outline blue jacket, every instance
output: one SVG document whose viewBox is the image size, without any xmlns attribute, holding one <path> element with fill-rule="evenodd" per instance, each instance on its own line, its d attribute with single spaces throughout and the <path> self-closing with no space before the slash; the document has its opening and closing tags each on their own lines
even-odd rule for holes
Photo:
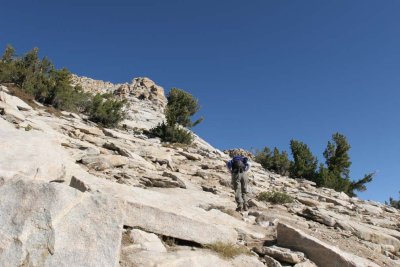
<svg viewBox="0 0 400 267">
<path fill-rule="evenodd" d="M 226 165 L 229 171 L 232 172 L 232 168 L 233 160 L 242 160 L 243 164 L 244 162 L 245 167 L 245 171 L 248 171 L 250 169 L 250 165 L 249 161 L 247 157 L 238 156 L 234 156 L 236 157 L 232 157 L 234 158 L 226 163 L 228 164 Z"/>
</svg>

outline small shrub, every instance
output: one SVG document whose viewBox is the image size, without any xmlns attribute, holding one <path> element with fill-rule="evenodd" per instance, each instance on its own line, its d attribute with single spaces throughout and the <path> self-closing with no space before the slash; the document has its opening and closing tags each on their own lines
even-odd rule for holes
<svg viewBox="0 0 400 267">
<path fill-rule="evenodd" d="M 308 145 L 303 142 L 296 140 L 292 139 L 290 142 L 290 146 L 292 153 L 293 159 L 294 159 L 290 172 L 291 177 L 301 177 L 311 181 L 316 181 L 318 161 L 316 157 L 312 153 Z"/>
<path fill-rule="evenodd" d="M 233 258 L 239 255 L 244 254 L 250 254 L 250 251 L 245 247 L 241 246 L 231 243 L 216 242 L 216 243 L 205 245 L 205 248 L 212 250 L 216 252 L 221 256 L 225 258 Z"/>
<path fill-rule="evenodd" d="M 167 124 L 163 122 L 157 126 L 151 129 L 150 129 L 148 133 L 152 136 L 158 137 L 164 142 L 174 143 L 187 144 L 187 145 L 192 143 L 193 139 L 193 135 L 187 130 L 176 125 L 172 126 Z"/>
<path fill-rule="evenodd" d="M 121 101 L 109 97 L 105 98 L 102 94 L 97 94 L 92 100 L 92 102 L 89 113 L 89 119 L 94 122 L 95 122 L 107 127 L 115 127 L 120 121 L 124 119 L 125 115 L 123 108 L 125 104 L 125 101 Z"/>
<path fill-rule="evenodd" d="M 281 192 L 274 191 L 272 192 L 261 192 L 257 197 L 257 199 L 261 201 L 270 202 L 274 204 L 282 204 L 289 203 L 293 202 L 293 198 L 288 195 L 288 194 Z"/>
<path fill-rule="evenodd" d="M 29 124 L 25 127 L 25 131 L 29 131 L 33 129 L 31 125 Z"/>
</svg>

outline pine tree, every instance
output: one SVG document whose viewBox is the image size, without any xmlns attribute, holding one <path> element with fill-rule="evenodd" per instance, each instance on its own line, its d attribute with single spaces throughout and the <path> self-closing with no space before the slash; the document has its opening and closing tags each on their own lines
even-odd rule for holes
<svg viewBox="0 0 400 267">
<path fill-rule="evenodd" d="M 173 125 L 177 124 L 186 127 L 190 128 L 195 126 L 201 122 L 204 118 L 201 118 L 194 122 L 191 121 L 191 118 L 200 108 L 198 101 L 194 96 L 189 93 L 177 88 L 172 88 L 170 92 L 168 93 L 167 98 L 168 102 L 167 107 L 165 113 L 168 125 Z"/>
<path fill-rule="evenodd" d="M 351 181 L 350 176 L 350 167 L 352 163 L 350 160 L 349 151 L 351 147 L 343 134 L 336 133 L 332 135 L 332 140 L 328 142 L 327 146 L 323 154 L 326 160 L 327 169 L 324 167 L 320 167 L 318 182 L 321 186 L 332 188 L 338 191 L 342 191 L 351 196 L 356 196 L 355 191 L 365 191 L 366 188 L 365 184 L 372 181 L 374 173 L 367 174 L 362 178 L 355 181 Z"/>
<path fill-rule="evenodd" d="M 273 162 L 273 154 L 270 148 L 268 147 L 264 147 L 260 152 L 258 149 L 255 153 L 255 161 L 261 164 L 264 169 L 268 170 L 272 170 Z"/>
<path fill-rule="evenodd" d="M 261 151 L 256 151 L 255 156 L 255 161 L 259 163 L 266 169 L 274 172 L 281 175 L 289 175 L 289 171 L 291 166 L 291 161 L 289 160 L 287 152 L 285 151 L 280 152 L 278 148 L 275 147 L 273 151 L 272 152 L 270 148 L 266 147 Z"/>
<path fill-rule="evenodd" d="M 2 63 L 11 63 L 15 57 L 16 56 L 16 52 L 14 48 L 10 45 L 7 45 L 7 46 L 3 54 L 2 59 Z"/>
<path fill-rule="evenodd" d="M 282 151 L 281 154 L 278 149 L 275 146 L 273 155 L 274 163 L 274 167 L 277 173 L 283 175 L 289 175 L 290 172 L 291 162 L 288 157 L 288 155 L 286 151 Z"/>
<path fill-rule="evenodd" d="M 326 164 L 328 167 L 329 171 L 338 175 L 344 179 L 349 179 L 350 168 L 351 164 L 350 158 L 348 152 L 351 148 L 347 141 L 346 137 L 342 134 L 338 133 L 334 133 L 331 141 L 328 141 L 328 145 L 323 154 L 326 160 Z"/>
<path fill-rule="evenodd" d="M 391 197 L 389 199 L 389 203 L 385 202 L 387 201 L 384 202 L 395 208 L 400 209 L 400 190 L 399 192 L 399 200 L 396 200 Z"/>
<path fill-rule="evenodd" d="M 204 118 L 200 118 L 193 123 L 191 118 L 200 108 L 198 101 L 193 95 L 180 89 L 172 88 L 167 97 L 168 103 L 165 111 L 166 121 L 149 130 L 148 132 L 151 136 L 155 136 L 161 138 L 161 140 L 165 142 L 186 144 L 190 144 L 193 140 L 193 134 L 183 127 L 189 128 L 193 127 L 200 123 Z"/>
<path fill-rule="evenodd" d="M 8 83 L 13 81 L 15 73 L 16 73 L 15 66 L 14 58 L 16 57 L 16 53 L 14 48 L 10 45 L 8 45 L 5 50 L 2 56 L 0 63 L 0 82 Z"/>
<path fill-rule="evenodd" d="M 316 172 L 318 161 L 316 157 L 312 154 L 308 146 L 303 142 L 292 139 L 290 142 L 290 146 L 292 154 L 294 161 L 290 172 L 292 177 L 299 177 L 307 179 L 307 180 L 316 181 L 317 175 L 316 177 Z"/>
</svg>

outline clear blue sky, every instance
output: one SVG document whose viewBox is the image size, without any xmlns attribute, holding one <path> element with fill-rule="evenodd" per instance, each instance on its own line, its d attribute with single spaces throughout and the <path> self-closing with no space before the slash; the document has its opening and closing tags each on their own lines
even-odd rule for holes
<svg viewBox="0 0 400 267">
<path fill-rule="evenodd" d="M 361 198 L 383 201 L 392 196 L 397 198 L 400 187 L 400 15 L 400 2 L 392 0 L 384 1 L 338 1 L 263 0 L 243 1 L 232 0 L 220 1 L 162 1 L 95 1 L 14 0 L 1 2 L 0 29 L 0 45 L 3 49 L 10 42 L 20 54 L 35 46 L 39 47 L 42 56 L 46 55 L 59 67 L 66 67 L 77 74 L 115 82 L 130 81 L 133 77 L 148 76 L 168 90 L 172 87 L 182 88 L 199 98 L 202 108 L 200 113 L 206 120 L 195 128 L 196 132 L 215 146 L 222 149 L 236 147 L 251 148 L 274 147 L 289 150 L 289 139 L 294 138 L 306 142 L 321 161 L 323 151 L 333 132 L 339 131 L 347 136 L 351 145 L 352 177 L 357 178 L 368 172 L 377 171 L 377 175 L 367 192 L 359 194 Z"/>
</svg>

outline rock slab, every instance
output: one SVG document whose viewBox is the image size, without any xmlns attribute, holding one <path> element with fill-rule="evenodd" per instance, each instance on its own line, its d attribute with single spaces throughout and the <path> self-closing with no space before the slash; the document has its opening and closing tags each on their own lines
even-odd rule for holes
<svg viewBox="0 0 400 267">
<path fill-rule="evenodd" d="M 0 266 L 118 266 L 122 231 L 122 215 L 117 202 L 100 194 L 85 194 L 63 184 L 0 178 Z"/>
<path fill-rule="evenodd" d="M 378 267 L 380 266 L 366 259 L 345 252 L 336 247 L 327 244 L 293 227 L 279 222 L 277 229 L 277 241 L 279 246 L 285 247 L 304 252 L 308 258 L 314 262 L 319 266 L 330 267 L 335 267 L 339 266 L 344 267 Z"/>
<path fill-rule="evenodd" d="M 52 136 L 44 134 L 40 132 L 34 131 L 17 130 L 8 122 L 0 118 L 0 175 L 4 177 L 22 176 L 37 179 L 47 180 L 62 179 L 65 175 L 65 166 L 68 160 L 68 156 L 57 143 Z"/>
<path fill-rule="evenodd" d="M 199 208 L 193 207 L 174 196 L 148 190 L 118 184 L 88 175 L 86 176 L 72 177 L 70 185 L 81 191 L 87 190 L 93 192 L 98 191 L 112 196 L 119 200 L 124 211 L 124 225 L 132 227 L 138 227 L 149 232 L 155 233 L 184 240 L 192 241 L 201 244 L 209 244 L 217 242 L 236 242 L 238 235 L 235 229 L 222 224 L 214 213 L 205 211 Z"/>
</svg>

